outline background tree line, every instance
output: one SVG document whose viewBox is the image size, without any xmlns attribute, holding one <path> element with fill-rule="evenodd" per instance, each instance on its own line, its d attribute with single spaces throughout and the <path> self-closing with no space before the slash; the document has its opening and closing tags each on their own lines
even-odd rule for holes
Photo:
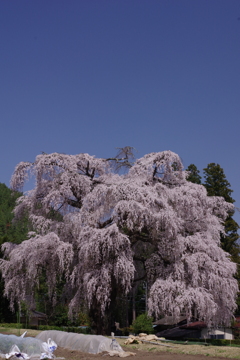
<svg viewBox="0 0 240 360">
<path fill-rule="evenodd" d="M 4 184 L 0 182 L 0 246 L 5 242 L 20 243 L 26 239 L 27 231 L 27 216 L 20 222 L 13 222 L 13 216 L 14 218 L 13 210 L 16 204 L 16 200 L 22 195 L 20 192 L 16 192 L 11 190 Z M 4 288 L 4 284 L 0 275 L 0 322 L 12 322 L 15 316 L 9 309 L 9 302 L 6 297 L 3 296 Z M 0 248 L 0 257 L 4 256 Z"/>
<path fill-rule="evenodd" d="M 4 184 L 0 183 L 0 258 L 2 258 L 3 254 L 1 250 L 1 246 L 6 242 L 10 242 L 16 244 L 18 244 L 27 239 L 27 234 L 30 229 L 30 224 L 28 218 L 28 214 L 26 214 L 24 218 L 19 221 L 14 220 L 14 215 L 13 211 L 17 200 L 22 194 L 21 192 L 13 191 Z M 40 285 L 37 292 L 34 294 L 36 310 L 46 313 L 49 320 L 56 325 L 69 325 L 69 320 L 67 314 L 67 308 L 64 302 L 64 295 L 59 287 L 57 303 L 55 308 L 52 307 L 47 294 L 46 283 L 44 276 L 40 281 Z M 0 322 L 16 322 L 17 320 L 16 311 L 15 314 L 10 310 L 9 301 L 4 295 L 4 283 L 0 274 Z M 22 303 L 22 314 L 26 310 L 26 306 Z M 16 306 L 16 310 L 18 310 L 17 305 Z"/>
</svg>

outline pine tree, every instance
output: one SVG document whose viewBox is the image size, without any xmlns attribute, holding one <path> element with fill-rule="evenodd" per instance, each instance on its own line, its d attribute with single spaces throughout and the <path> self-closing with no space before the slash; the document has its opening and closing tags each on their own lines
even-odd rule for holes
<svg viewBox="0 0 240 360">
<path fill-rule="evenodd" d="M 233 204 L 235 201 L 231 195 L 233 191 L 230 184 L 226 178 L 224 171 L 219 164 L 211 163 L 204 169 L 205 185 L 209 196 L 221 196 L 228 202 Z M 237 271 L 236 276 L 240 289 L 240 247 L 238 243 L 239 236 L 238 233 L 239 226 L 237 222 L 233 219 L 234 211 L 233 209 L 229 214 L 225 221 L 224 225 L 225 229 L 225 236 L 221 235 L 220 239 L 222 249 L 227 252 L 231 255 L 231 259 L 237 264 Z M 238 293 L 237 302 L 238 307 L 237 310 L 238 314 L 240 311 L 240 293 Z"/>
<path fill-rule="evenodd" d="M 190 164 L 186 170 L 186 171 L 190 173 L 189 174 L 187 178 L 187 180 L 193 183 L 200 184 L 201 184 L 201 179 L 200 172 L 194 164 Z"/>
<path fill-rule="evenodd" d="M 27 219 L 25 216 L 22 221 L 13 223 L 13 216 L 14 218 L 13 210 L 16 205 L 16 201 L 22 194 L 18 192 L 13 191 L 4 184 L 0 182 L 0 257 L 1 259 L 3 256 L 1 249 L 2 244 L 8 242 L 19 244 L 26 239 L 27 229 Z M 12 321 L 13 314 L 9 309 L 9 300 L 3 296 L 4 290 L 4 284 L 0 274 L 0 321 L 5 322 Z"/>
<path fill-rule="evenodd" d="M 231 195 L 233 191 L 230 184 L 226 178 L 224 171 L 219 164 L 211 163 L 204 169 L 204 175 L 205 181 L 204 185 L 206 188 L 209 196 L 219 196 L 223 197 L 225 201 L 233 204 L 235 201 Z M 224 223 L 226 236 L 221 235 L 221 245 L 223 249 L 231 255 L 233 261 L 240 264 L 240 258 L 239 253 L 240 249 L 237 242 L 239 238 L 238 232 L 239 226 L 233 218 L 234 210 L 231 210 L 229 214 Z"/>
<path fill-rule="evenodd" d="M 22 195 L 20 192 L 14 191 L 10 189 L 4 184 L 0 182 L 0 243 L 8 242 L 19 243 L 26 239 L 27 229 L 27 216 L 25 216 L 19 221 L 13 221 L 14 213 L 13 215 L 13 210 L 16 205 L 17 199 Z"/>
</svg>

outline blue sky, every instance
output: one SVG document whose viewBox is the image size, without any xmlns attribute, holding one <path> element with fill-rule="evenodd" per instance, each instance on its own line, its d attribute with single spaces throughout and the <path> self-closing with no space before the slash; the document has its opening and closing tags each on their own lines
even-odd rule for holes
<svg viewBox="0 0 240 360">
<path fill-rule="evenodd" d="M 236 206 L 240 207 L 240 187 L 239 144 L 240 120 L 240 0 L 28 0 L 0 1 L 0 105 L 1 122 L 0 181 L 8 185 L 16 164 L 22 161 L 32 161 L 41 151 L 74 154 L 84 152 L 101 157 L 109 157 L 116 153 L 115 147 L 132 146 L 138 150 L 137 158 L 154 151 L 172 150 L 180 155 L 185 166 L 194 163 L 201 171 L 210 162 L 220 163 L 232 187 Z M 240 213 L 234 217 L 240 224 Z"/>
</svg>

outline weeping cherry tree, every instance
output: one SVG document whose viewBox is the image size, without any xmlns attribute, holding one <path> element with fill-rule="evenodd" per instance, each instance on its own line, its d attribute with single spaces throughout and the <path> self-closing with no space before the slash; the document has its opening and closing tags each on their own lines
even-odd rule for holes
<svg viewBox="0 0 240 360">
<path fill-rule="evenodd" d="M 112 159 L 100 159 L 88 154 L 68 155 L 56 153 L 38 155 L 34 163 L 22 162 L 17 165 L 11 181 L 12 188 L 20 191 L 30 176 L 34 176 L 36 183 L 35 188 L 21 196 L 15 209 L 15 218 L 19 220 L 27 212 L 30 218 L 31 226 L 27 239 L 18 245 L 7 243 L 2 246 L 6 256 L 0 265 L 5 284 L 5 294 L 10 300 L 13 308 L 15 302 L 28 301 L 38 286 L 42 273 L 46 274 L 49 295 L 54 303 L 56 289 L 60 276 L 65 278 L 65 290 L 69 297 L 69 315 L 77 312 L 82 301 L 87 301 L 91 316 L 96 320 L 98 333 L 106 331 L 110 327 L 103 328 L 103 317 L 111 318 L 117 295 L 129 293 L 133 287 L 135 282 L 144 279 L 148 284 L 148 309 L 150 314 L 157 318 L 163 315 L 172 315 L 176 320 L 182 315 L 186 315 L 189 320 L 194 314 L 211 326 L 229 323 L 236 307 L 235 300 L 238 287 L 235 279 L 236 265 L 230 261 L 229 255 L 220 248 L 220 237 L 224 232 L 224 220 L 233 209 L 233 205 L 225 201 L 222 197 L 208 196 L 205 188 L 201 185 L 189 182 L 178 155 L 170 151 L 151 153 L 131 163 L 125 150 L 125 156 Z M 127 171 L 118 173 L 112 163 L 118 166 L 122 163 L 126 165 Z"/>
</svg>

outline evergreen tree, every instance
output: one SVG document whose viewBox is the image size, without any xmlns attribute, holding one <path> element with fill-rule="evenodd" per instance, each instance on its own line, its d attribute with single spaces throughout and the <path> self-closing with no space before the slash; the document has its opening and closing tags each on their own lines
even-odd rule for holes
<svg viewBox="0 0 240 360">
<path fill-rule="evenodd" d="M 200 184 L 201 184 L 201 179 L 200 172 L 194 164 L 190 164 L 186 170 L 187 172 L 188 170 L 189 174 L 187 178 L 187 180 L 193 183 Z"/>
<path fill-rule="evenodd" d="M 16 200 L 22 195 L 20 192 L 14 191 L 10 189 L 4 184 L 0 182 L 0 243 L 9 242 L 20 243 L 26 239 L 27 229 L 27 216 L 25 216 L 18 222 L 12 222 L 14 215 L 13 210 L 16 205 Z"/>
<path fill-rule="evenodd" d="M 209 196 L 222 196 L 228 202 L 233 203 L 236 201 L 231 197 L 231 193 L 234 191 L 230 189 L 230 184 L 226 178 L 224 171 L 220 166 L 219 164 L 211 163 L 204 169 L 203 168 L 205 181 L 204 185 L 206 188 Z"/>
<path fill-rule="evenodd" d="M 209 196 L 220 196 L 224 198 L 226 202 L 233 203 L 235 202 L 231 195 L 233 191 L 230 184 L 226 178 L 224 171 L 219 164 L 211 163 L 204 169 L 204 175 L 205 181 L 204 185 L 206 188 Z M 240 264 L 240 258 L 239 253 L 240 249 L 237 242 L 239 238 L 238 232 L 239 226 L 233 218 L 234 210 L 229 212 L 229 215 L 225 221 L 225 230 L 226 236 L 221 235 L 221 245 L 223 249 L 231 255 L 233 261 Z"/>
<path fill-rule="evenodd" d="M 231 195 L 233 191 L 230 184 L 226 178 L 224 171 L 219 164 L 211 163 L 204 170 L 205 183 L 204 185 L 206 188 L 209 196 L 222 196 L 227 202 L 232 203 L 236 202 Z M 227 252 L 231 255 L 231 259 L 237 264 L 237 272 L 236 277 L 240 288 L 240 247 L 238 243 L 239 236 L 238 233 L 239 226 L 237 222 L 233 219 L 234 211 L 230 211 L 228 216 L 225 221 L 225 236 L 221 235 L 221 246 L 223 250 Z M 238 314 L 240 311 L 240 293 L 238 293 L 237 302 L 238 307 L 237 310 Z"/>
<path fill-rule="evenodd" d="M 14 216 L 13 210 L 16 205 L 16 201 L 19 196 L 21 196 L 21 193 L 13 191 L 4 184 L 0 182 L 0 258 L 4 257 L 3 256 L 1 249 L 2 244 L 6 242 L 20 243 L 26 239 L 27 227 L 27 217 L 24 217 L 22 221 L 13 223 L 12 221 Z M 9 322 L 13 322 L 13 315 L 9 308 L 9 303 L 8 299 L 3 296 L 4 290 L 4 282 L 3 282 L 0 273 L 0 321 Z"/>
</svg>

